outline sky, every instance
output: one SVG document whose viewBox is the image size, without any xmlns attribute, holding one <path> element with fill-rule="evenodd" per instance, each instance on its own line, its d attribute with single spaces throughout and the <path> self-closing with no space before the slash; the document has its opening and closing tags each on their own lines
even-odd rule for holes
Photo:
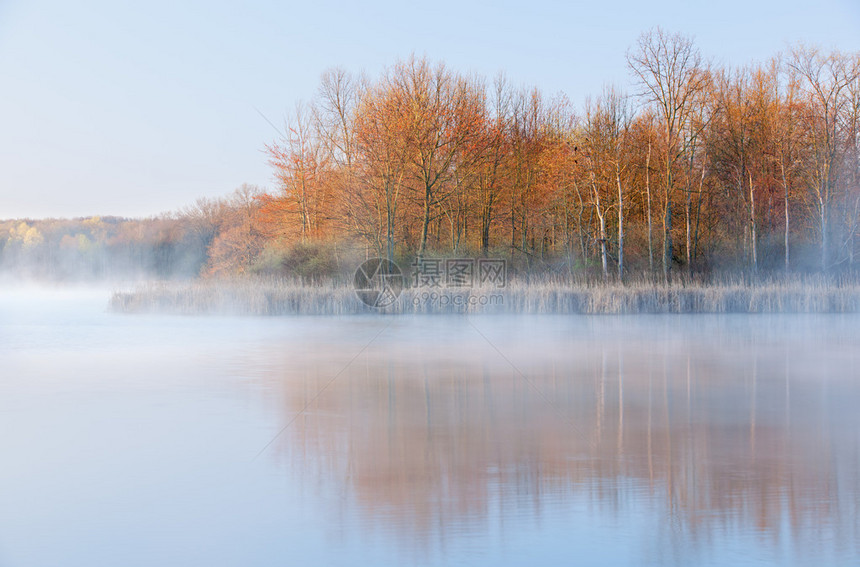
<svg viewBox="0 0 860 567">
<path fill-rule="evenodd" d="M 299 101 L 312 100 L 322 71 L 337 66 L 372 76 L 413 53 L 463 72 L 476 72 L 490 79 L 502 71 L 513 85 L 535 86 L 548 95 L 563 92 L 577 105 L 610 83 L 632 91 L 625 55 L 641 33 L 655 26 L 692 36 L 703 55 L 719 65 L 741 65 L 766 59 L 800 41 L 842 51 L 860 51 L 860 0 L 731 0 L 700 2 L 693 0 L 628 0 L 583 2 L 438 0 L 428 3 L 365 0 L 361 2 L 304 1 L 186 2 L 151 0 L 147 2 L 0 0 L 0 219 L 110 215 L 144 217 L 185 207 L 200 197 L 223 197 L 245 182 L 275 191 L 276 187 L 263 147 L 279 138 L 273 124 L 281 126 Z"/>
</svg>

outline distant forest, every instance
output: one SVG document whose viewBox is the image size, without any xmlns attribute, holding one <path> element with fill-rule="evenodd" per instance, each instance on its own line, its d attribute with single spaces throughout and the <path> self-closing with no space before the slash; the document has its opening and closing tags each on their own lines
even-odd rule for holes
<svg viewBox="0 0 860 567">
<path fill-rule="evenodd" d="M 149 219 L 102 218 L 0 222 L 0 266 L 6 271 L 51 278 L 151 276 L 172 277 L 273 273 L 312 279 L 345 272 L 345 259 L 375 254 L 406 262 L 418 257 L 504 257 L 517 269 L 614 279 L 645 272 L 668 279 L 674 274 L 819 272 L 836 274 L 857 270 L 860 208 L 860 53 L 825 52 L 802 44 L 765 62 L 738 68 L 719 68 L 703 57 L 690 38 L 656 29 L 643 33 L 627 54 L 632 92 L 609 86 L 577 108 L 564 96 L 513 86 L 502 75 L 493 79 L 452 71 L 443 64 L 414 57 L 396 63 L 377 77 L 357 76 L 338 68 L 324 72 L 314 98 L 288 118 L 278 139 L 266 147 L 277 185 L 271 194 L 246 185 L 225 199 L 203 200 L 180 212 Z"/>
</svg>

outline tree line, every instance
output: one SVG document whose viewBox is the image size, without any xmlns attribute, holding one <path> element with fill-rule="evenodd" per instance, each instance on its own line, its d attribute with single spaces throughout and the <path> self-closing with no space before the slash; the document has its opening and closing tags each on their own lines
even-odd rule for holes
<svg viewBox="0 0 860 567">
<path fill-rule="evenodd" d="M 860 207 L 858 147 L 860 100 L 860 53 L 826 52 L 803 45 L 766 62 L 738 68 L 719 68 L 707 62 L 690 38 L 656 29 L 643 33 L 626 57 L 635 88 L 629 95 L 611 86 L 576 110 L 564 95 L 547 97 L 537 89 L 514 88 L 502 75 L 491 82 L 414 56 L 393 65 L 376 78 L 356 76 L 338 68 L 324 73 L 313 101 L 296 109 L 280 139 L 266 148 L 279 185 L 276 193 L 261 197 L 260 226 L 269 241 L 285 243 L 335 240 L 361 242 L 379 256 L 504 255 L 532 266 L 551 264 L 569 271 L 591 269 L 606 278 L 633 270 L 669 274 L 675 271 L 703 272 L 716 269 L 832 271 L 854 269 Z"/>
<path fill-rule="evenodd" d="M 426 257 L 504 257 L 517 269 L 616 278 L 643 272 L 668 280 L 672 274 L 811 272 L 839 273 L 856 270 L 860 216 L 860 53 L 827 52 L 802 44 L 767 61 L 733 69 L 710 64 L 689 37 L 656 29 L 643 33 L 627 53 L 632 91 L 609 86 L 577 108 L 562 94 L 547 96 L 538 89 L 515 87 L 501 74 L 491 81 L 415 56 L 399 61 L 374 78 L 337 69 L 324 72 L 313 99 L 290 115 L 279 138 L 265 148 L 277 187 L 270 193 L 245 185 L 223 199 L 201 199 L 184 210 L 150 219 L 93 219 L 0 222 L 0 267 L 55 277 L 71 274 L 185 276 L 263 272 L 313 278 L 347 271 L 357 257 L 380 256 L 407 262 Z"/>
<path fill-rule="evenodd" d="M 207 275 L 228 275 L 243 271 L 254 263 L 263 247 L 255 222 L 249 234 L 250 220 L 259 208 L 258 198 L 262 193 L 258 187 L 244 185 L 225 198 L 204 198 L 182 210 L 142 219 L 107 216 L 98 216 L 69 219 L 20 219 L 0 221 L 0 275 L 51 280 L 136 279 L 181 279 Z"/>
</svg>

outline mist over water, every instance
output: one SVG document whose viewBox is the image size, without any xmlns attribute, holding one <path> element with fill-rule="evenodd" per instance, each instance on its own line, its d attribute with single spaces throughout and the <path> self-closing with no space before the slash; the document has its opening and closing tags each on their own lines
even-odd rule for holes
<svg viewBox="0 0 860 567">
<path fill-rule="evenodd" d="M 0 290 L 0 565 L 338 565 L 705 564 L 845 565 L 860 558 L 860 369 L 860 315 L 530 316 L 374 316 L 265 318 L 120 315 L 106 312 L 110 289 L 17 289 Z"/>
</svg>

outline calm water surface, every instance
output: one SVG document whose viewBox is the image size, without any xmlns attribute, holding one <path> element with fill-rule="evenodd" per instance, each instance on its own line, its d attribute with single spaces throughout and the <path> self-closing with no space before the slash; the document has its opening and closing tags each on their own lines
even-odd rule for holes
<svg viewBox="0 0 860 567">
<path fill-rule="evenodd" d="M 248 318 L 127 316 L 105 313 L 108 291 L 0 290 L 0 562 L 1 566 L 264 565 L 849 565 L 860 559 L 860 316 L 453 317 Z"/>
</svg>

